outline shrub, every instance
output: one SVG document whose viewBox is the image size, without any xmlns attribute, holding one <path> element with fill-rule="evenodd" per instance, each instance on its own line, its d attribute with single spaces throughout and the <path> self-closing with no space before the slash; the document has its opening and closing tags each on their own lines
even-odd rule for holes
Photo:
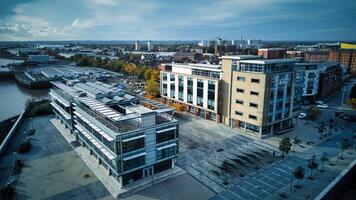
<svg viewBox="0 0 356 200">
<path fill-rule="evenodd" d="M 13 199 L 14 189 L 10 184 L 2 188 L 1 189 L 1 199 L 8 200 L 9 200 Z"/>
<path fill-rule="evenodd" d="M 28 142 L 25 142 L 21 144 L 19 149 L 18 152 L 22 154 L 27 152 L 31 150 L 31 142 L 27 141 Z"/>
</svg>

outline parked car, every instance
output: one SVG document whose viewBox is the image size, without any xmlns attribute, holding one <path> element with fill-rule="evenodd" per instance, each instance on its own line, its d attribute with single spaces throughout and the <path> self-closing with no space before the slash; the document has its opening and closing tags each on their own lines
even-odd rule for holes
<svg viewBox="0 0 356 200">
<path fill-rule="evenodd" d="M 324 102 L 322 101 L 315 101 L 315 104 L 320 105 L 324 104 Z"/>
<path fill-rule="evenodd" d="M 303 119 L 306 118 L 307 114 L 306 116 L 306 113 L 303 113 L 303 112 L 299 114 L 298 117 L 299 119 Z"/>
<path fill-rule="evenodd" d="M 323 108 L 324 109 L 328 108 L 328 105 L 326 104 L 318 104 L 317 107 L 319 108 Z"/>
</svg>

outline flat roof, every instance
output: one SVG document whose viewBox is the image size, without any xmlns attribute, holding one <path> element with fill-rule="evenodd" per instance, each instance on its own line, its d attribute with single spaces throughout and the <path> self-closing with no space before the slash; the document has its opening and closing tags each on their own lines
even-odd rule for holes
<svg viewBox="0 0 356 200">
<path fill-rule="evenodd" d="M 223 56 L 219 58 L 222 59 L 230 59 L 243 60 L 252 59 L 256 59 L 260 58 L 259 56 L 255 55 L 232 55 L 230 56 Z"/>
<path fill-rule="evenodd" d="M 70 93 L 76 92 L 76 90 L 75 90 L 71 87 L 59 81 L 53 81 L 55 82 L 51 82 L 51 84 L 57 87 L 65 92 Z"/>
<path fill-rule="evenodd" d="M 260 60 L 246 60 L 240 61 L 240 63 L 244 63 L 261 64 L 271 64 L 284 63 L 297 62 L 297 60 L 295 59 L 262 59 Z"/>
</svg>

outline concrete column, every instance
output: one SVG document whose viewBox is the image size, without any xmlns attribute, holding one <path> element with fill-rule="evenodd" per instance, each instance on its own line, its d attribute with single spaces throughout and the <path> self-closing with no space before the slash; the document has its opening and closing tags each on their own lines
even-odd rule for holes
<svg viewBox="0 0 356 200">
<path fill-rule="evenodd" d="M 120 188 L 124 187 L 123 186 L 123 181 L 122 176 L 121 176 L 117 178 L 119 185 Z"/>
<path fill-rule="evenodd" d="M 172 159 L 172 168 L 176 167 L 175 166 L 175 159 Z"/>
<path fill-rule="evenodd" d="M 259 130 L 259 137 L 261 140 L 262 136 L 262 125 Z"/>
</svg>

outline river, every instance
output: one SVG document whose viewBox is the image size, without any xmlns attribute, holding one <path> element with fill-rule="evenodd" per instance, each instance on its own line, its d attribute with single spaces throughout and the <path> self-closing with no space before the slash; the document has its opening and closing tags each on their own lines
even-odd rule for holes
<svg viewBox="0 0 356 200">
<path fill-rule="evenodd" d="M 49 89 L 33 90 L 24 88 L 20 86 L 14 81 L 0 81 L 0 121 L 4 120 L 13 116 L 17 115 L 21 113 L 25 106 L 25 104 L 28 98 L 38 99 L 45 98 L 49 98 Z"/>
<path fill-rule="evenodd" d="M 3 66 L 7 66 L 5 65 L 14 63 L 16 64 L 17 63 L 21 63 L 24 61 L 22 60 L 18 60 L 6 59 L 0 58 L 0 67 Z"/>
</svg>

